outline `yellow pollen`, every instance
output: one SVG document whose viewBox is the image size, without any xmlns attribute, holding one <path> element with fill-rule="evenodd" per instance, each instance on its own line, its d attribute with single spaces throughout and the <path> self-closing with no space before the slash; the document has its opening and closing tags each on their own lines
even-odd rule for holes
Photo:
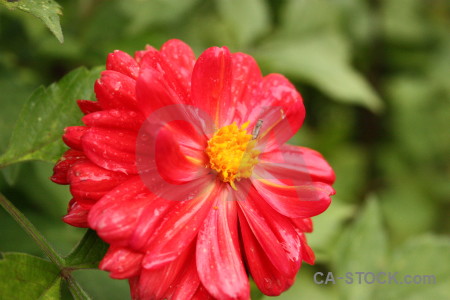
<svg viewBox="0 0 450 300">
<path fill-rule="evenodd" d="M 216 171 L 220 179 L 224 182 L 230 183 L 231 187 L 236 190 L 235 181 L 238 181 L 242 178 L 247 178 L 251 176 L 254 166 L 258 161 L 257 157 L 260 153 L 260 151 L 254 149 L 256 142 L 246 130 L 250 122 L 246 122 L 239 127 L 234 123 L 223 127 L 216 131 L 209 141 L 205 151 L 209 157 L 209 163 L 208 167 Z"/>
</svg>

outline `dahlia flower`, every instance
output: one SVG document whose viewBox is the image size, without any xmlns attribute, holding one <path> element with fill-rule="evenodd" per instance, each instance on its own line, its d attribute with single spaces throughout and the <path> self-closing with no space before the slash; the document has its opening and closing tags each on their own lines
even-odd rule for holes
<svg viewBox="0 0 450 300">
<path fill-rule="evenodd" d="M 85 125 L 67 127 L 62 139 L 70 148 L 55 166 L 52 181 L 61 184 L 69 184 L 73 197 L 63 220 L 70 225 L 94 229 L 110 246 L 99 267 L 110 272 L 111 278 L 128 279 L 133 299 L 250 299 L 249 279 L 250 275 L 259 289 L 266 295 L 279 295 L 292 285 L 302 262 L 314 263 L 314 255 L 305 238 L 305 232 L 312 232 L 311 218 L 327 209 L 334 191 L 331 186 L 335 178 L 333 170 L 319 153 L 307 148 L 285 144 L 302 125 L 306 113 L 301 96 L 286 78 L 278 74 L 262 75 L 254 59 L 244 53 L 230 53 L 227 48 L 210 47 L 196 59 L 190 47 L 178 40 L 169 40 L 159 51 L 149 46 L 132 57 L 118 50 L 108 55 L 105 69 L 94 85 L 97 101 L 78 100 L 78 105 L 85 115 L 82 120 Z"/>
</svg>

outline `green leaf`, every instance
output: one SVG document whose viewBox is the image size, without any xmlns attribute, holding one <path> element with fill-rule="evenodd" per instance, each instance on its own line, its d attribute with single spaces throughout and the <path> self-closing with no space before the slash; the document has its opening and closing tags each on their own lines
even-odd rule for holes
<svg viewBox="0 0 450 300">
<path fill-rule="evenodd" d="M 236 47 L 241 48 L 246 47 L 269 30 L 269 18 L 268 9 L 265 1 L 253 0 L 216 0 L 218 6 L 218 10 L 220 15 L 226 24 L 234 41 L 238 42 L 237 43 Z"/>
<path fill-rule="evenodd" d="M 148 29 L 156 25 L 166 25 L 171 22 L 179 20 L 193 8 L 198 1 L 199 0 L 186 0 L 182 1 L 176 0 L 155 0 L 151 1 L 135 0 L 130 0 L 124 1 L 117 2 L 121 12 L 129 18 L 129 21 L 125 25 L 129 34 L 135 34 L 138 32 L 144 31 L 148 32 Z"/>
<path fill-rule="evenodd" d="M 42 20 L 52 33 L 53 33 L 60 43 L 63 43 L 64 39 L 61 28 L 59 16 L 63 14 L 62 13 L 60 6 L 56 1 L 52 0 L 23 0 L 11 1 L 1 0 L 0 2 L 10 9 L 18 9 L 25 12 L 29 13 Z"/>
<path fill-rule="evenodd" d="M 330 258 L 331 254 L 335 251 L 334 246 L 338 236 L 342 231 L 345 221 L 347 221 L 354 212 L 354 206 L 344 203 L 339 198 L 333 197 L 333 200 L 329 208 L 323 213 L 313 218 L 314 226 L 314 230 L 312 234 L 307 234 L 308 243 L 314 251 L 316 256 L 316 262 L 323 262 Z"/>
<path fill-rule="evenodd" d="M 31 93 L 35 88 L 37 84 L 35 82 L 29 70 L 23 70 L 18 64 L 11 64 L 11 61 L 14 61 L 13 55 L 2 51 L 0 55 L 0 90 L 4 96 L 2 96 L 0 115 L 0 153 L 5 152 L 13 127 L 14 123 L 18 116 L 21 108 Z M 3 30 L 10 31 L 2 25 Z M 9 39 L 6 36 L 5 41 Z"/>
<path fill-rule="evenodd" d="M 333 28 L 337 26 L 339 21 L 339 7 L 333 1 L 321 0 L 285 0 L 285 3 L 282 8 L 280 21 L 281 23 L 281 30 L 286 33 L 293 35 L 303 34 L 313 34 L 324 29 Z"/>
<path fill-rule="evenodd" d="M 6 168 L 0 169 L 0 174 L 1 172 L 7 184 L 10 186 L 14 185 L 17 181 L 22 165 L 18 164 L 17 165 L 13 165 Z"/>
<path fill-rule="evenodd" d="M 104 242 L 97 236 L 96 232 L 92 230 L 88 230 L 83 238 L 71 253 L 65 259 L 67 267 L 80 269 L 81 268 L 97 268 L 100 261 L 104 256 L 109 245 Z"/>
<path fill-rule="evenodd" d="M 393 272 L 398 272 L 397 281 L 404 284 L 386 284 L 379 287 L 374 295 L 374 299 L 407 299 L 411 300 L 430 299 L 448 299 L 448 288 L 450 285 L 450 273 L 448 272 L 450 264 L 450 237 L 429 236 L 417 237 L 411 240 L 395 251 L 389 264 L 389 271 Z M 421 283 L 406 284 L 406 281 L 413 280 L 416 275 L 420 277 Z M 434 276 L 435 281 L 430 277 L 423 276 Z M 404 278 L 409 275 L 412 278 Z"/>
<path fill-rule="evenodd" d="M 316 36 L 298 37 L 296 39 L 286 38 L 274 39 L 266 43 L 259 48 L 255 54 L 258 61 L 272 72 L 282 73 L 293 78 L 312 84 L 335 100 L 342 102 L 362 105 L 374 111 L 379 111 L 383 106 L 381 101 L 377 95 L 367 82 L 350 64 L 347 46 L 343 38 L 337 33 L 330 32 L 321 34 Z"/>
<path fill-rule="evenodd" d="M 334 254 L 335 276 L 345 276 L 345 272 L 375 272 L 386 271 L 385 266 L 387 255 L 387 239 L 385 231 L 382 224 L 380 208 L 376 198 L 370 196 L 364 209 L 346 233 L 343 236 L 335 248 Z M 357 284 L 355 281 L 353 285 L 340 284 L 339 287 L 344 296 L 343 299 L 371 299 L 371 295 L 374 289 L 374 285 Z"/>
<path fill-rule="evenodd" d="M 63 153 L 66 148 L 61 140 L 63 129 L 68 126 L 78 124 L 82 115 L 77 106 L 75 101 L 78 99 L 88 99 L 92 97 L 93 85 L 95 80 L 99 75 L 99 68 L 89 71 L 83 68 L 80 68 L 70 73 L 57 83 L 53 84 L 47 88 L 41 87 L 35 91 L 25 104 L 20 114 L 13 131 L 8 149 L 0 158 L 0 166 L 3 166 L 23 161 L 32 160 L 41 160 L 53 162 Z"/>
<path fill-rule="evenodd" d="M 48 237 L 50 232 L 43 228 L 48 228 L 51 232 L 56 231 L 58 231 L 55 222 L 59 224 L 66 234 L 61 237 L 56 236 L 56 241 L 52 241 L 53 245 L 58 248 L 60 247 L 60 242 L 66 241 L 72 241 L 70 244 L 73 246 L 73 238 L 69 238 L 71 235 L 66 231 L 67 227 L 64 223 L 60 222 L 61 214 L 65 212 L 68 204 L 67 200 L 71 198 L 71 194 L 67 186 L 58 185 L 49 180 L 49 176 L 52 172 L 54 165 L 50 163 L 39 161 L 31 161 L 12 165 L 0 170 L 7 170 L 20 165 L 21 171 L 13 187 L 22 191 L 21 197 L 27 200 L 25 205 L 34 207 L 31 209 L 24 209 L 24 213 L 31 218 L 37 227 L 42 229 L 44 234 Z M 72 247 L 64 250 L 60 248 L 62 252 L 68 252 Z M 33 219 L 36 215 L 37 219 Z M 55 232 L 55 236 L 59 234 Z M 75 240 L 81 239 L 81 237 Z M 56 242 L 59 244 L 54 244 Z"/>
<path fill-rule="evenodd" d="M 395 43 L 420 43 L 425 41 L 429 36 L 430 24 L 424 17 L 424 11 L 428 5 L 424 2 L 413 0 L 405 0 L 389 1 L 383 0 L 381 7 L 381 25 L 387 39 Z"/>
<path fill-rule="evenodd" d="M 395 243 L 403 242 L 407 239 L 432 230 L 439 214 L 439 209 L 431 195 L 423 190 L 422 186 L 423 182 L 413 172 L 409 163 L 403 161 L 402 155 L 398 153 L 398 149 L 392 147 L 382 155 L 380 160 L 384 165 L 386 177 L 391 179 L 384 189 L 379 192 L 381 208 L 383 210 L 386 222 L 390 230 L 390 235 Z M 438 183 L 434 182 L 435 186 Z"/>
<path fill-rule="evenodd" d="M 283 73 L 301 82 L 307 82 L 319 89 L 334 100 L 346 103 L 362 105 L 374 111 L 380 111 L 383 105 L 379 97 L 363 76 L 355 70 L 351 64 L 351 42 L 344 30 L 342 20 L 346 18 L 342 14 L 344 5 L 334 1 L 318 0 L 311 1 L 307 0 L 287 0 L 283 6 L 280 21 L 280 25 L 275 34 L 256 50 L 255 55 L 259 63 L 267 68 L 269 72 Z"/>
<path fill-rule="evenodd" d="M 59 269 L 53 264 L 47 261 L 37 257 L 22 253 L 1 253 L 0 266 L 0 291 L 1 299 L 19 299 L 24 300 L 49 299 L 60 299 L 60 291 L 61 279 L 59 276 Z"/>
<path fill-rule="evenodd" d="M 45 293 L 40 296 L 39 300 L 49 300 L 60 299 L 61 291 L 61 286 L 62 280 L 59 276 L 47 290 Z"/>
</svg>

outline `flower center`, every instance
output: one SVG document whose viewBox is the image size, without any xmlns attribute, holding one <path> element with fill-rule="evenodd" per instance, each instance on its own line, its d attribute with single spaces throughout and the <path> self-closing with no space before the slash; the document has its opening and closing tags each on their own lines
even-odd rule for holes
<svg viewBox="0 0 450 300">
<path fill-rule="evenodd" d="M 233 181 L 238 181 L 242 178 L 247 178 L 251 176 L 254 166 L 258 161 L 257 157 L 260 153 L 260 151 L 253 149 L 256 144 L 256 140 L 252 139 L 252 135 L 247 133 L 246 129 L 250 122 L 245 122 L 240 128 L 234 123 L 223 127 L 216 131 L 212 137 L 208 142 L 208 145 L 205 151 L 209 157 L 209 167 L 217 172 L 220 179 L 224 182 L 229 182 L 233 189 L 237 190 Z"/>
</svg>

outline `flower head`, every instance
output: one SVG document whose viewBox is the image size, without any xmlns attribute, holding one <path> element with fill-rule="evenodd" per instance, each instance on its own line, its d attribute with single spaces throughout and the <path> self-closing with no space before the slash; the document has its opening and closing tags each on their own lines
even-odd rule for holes
<svg viewBox="0 0 450 300">
<path fill-rule="evenodd" d="M 293 85 L 282 75 L 272 74 L 263 77 L 254 59 L 244 53 L 230 53 L 227 48 L 210 47 L 196 60 L 191 48 L 179 40 L 169 40 L 159 51 L 151 47 L 136 53 L 134 58 L 121 51 L 115 51 L 108 56 L 106 69 L 95 84 L 96 101 L 79 100 L 78 104 L 85 115 L 82 120 L 86 126 L 67 127 L 62 139 L 70 148 L 55 166 L 52 181 L 61 184 L 69 184 L 73 197 L 63 221 L 74 226 L 93 228 L 110 246 L 99 268 L 109 271 L 111 277 L 129 280 L 133 299 L 249 299 L 249 274 L 264 294 L 277 296 L 292 285 L 302 262 L 314 263 L 314 254 L 307 244 L 304 232 L 312 232 L 311 218 L 329 207 L 335 175 L 332 169 L 318 152 L 307 148 L 285 144 L 302 125 L 305 114 L 302 98 Z"/>
</svg>

